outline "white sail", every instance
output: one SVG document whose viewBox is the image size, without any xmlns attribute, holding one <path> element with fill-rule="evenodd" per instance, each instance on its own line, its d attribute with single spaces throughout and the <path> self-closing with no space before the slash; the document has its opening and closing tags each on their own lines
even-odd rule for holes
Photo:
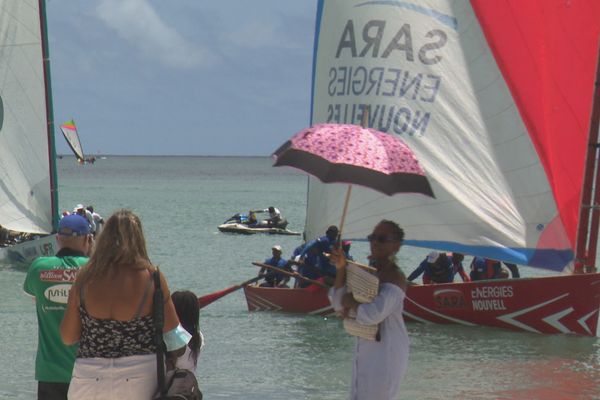
<svg viewBox="0 0 600 400">
<path fill-rule="evenodd" d="M 40 4 L 37 0 L 0 0 L 0 225 L 5 228 L 21 232 L 50 233 L 53 228 L 54 207 L 53 203 L 51 166 L 54 162 L 54 150 L 48 135 L 48 118 L 43 51 Z"/>
<path fill-rule="evenodd" d="M 493 13 L 511 8 L 508 2 L 452 0 L 402 1 L 320 0 L 318 9 L 313 76 L 312 123 L 361 123 L 363 106 L 370 106 L 369 126 L 399 136 L 414 151 L 432 185 L 435 200 L 422 195 L 400 194 L 390 197 L 365 188 L 353 187 L 343 237 L 355 240 L 363 239 L 381 218 L 396 220 L 406 231 L 406 244 L 479 255 L 495 259 L 559 270 L 572 260 L 583 171 L 593 76 L 597 49 L 597 23 L 578 6 L 570 16 L 570 8 L 549 2 L 537 1 L 502 17 L 503 30 L 494 26 Z M 322 235 L 329 224 L 339 224 L 346 186 L 322 183 L 311 177 L 309 187 L 306 233 L 308 239 Z M 569 25 L 576 18 L 591 19 L 581 30 L 588 40 L 559 40 L 579 33 L 565 25 L 555 30 L 554 15 L 569 15 Z M 568 59 L 574 72 L 556 73 Z M 568 46 L 579 42 L 586 49 Z"/>
</svg>

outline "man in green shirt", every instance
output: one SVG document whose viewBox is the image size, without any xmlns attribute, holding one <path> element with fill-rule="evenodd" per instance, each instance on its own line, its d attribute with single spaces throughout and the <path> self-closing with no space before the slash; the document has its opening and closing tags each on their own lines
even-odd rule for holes
<svg viewBox="0 0 600 400">
<path fill-rule="evenodd" d="M 39 257 L 30 265 L 24 284 L 24 291 L 35 298 L 38 326 L 38 344 L 35 369 L 35 378 L 38 382 L 38 400 L 67 400 L 67 394 L 75 358 L 76 346 L 65 346 L 61 339 L 59 329 L 65 310 L 70 289 L 79 268 L 87 262 L 93 239 L 87 220 L 79 215 L 73 214 L 63 217 L 60 222 L 57 235 L 58 253 L 52 257 Z"/>
</svg>

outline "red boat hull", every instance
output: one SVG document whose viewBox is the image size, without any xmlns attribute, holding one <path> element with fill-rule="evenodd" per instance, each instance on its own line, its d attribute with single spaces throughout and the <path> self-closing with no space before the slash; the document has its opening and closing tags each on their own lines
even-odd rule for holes
<svg viewBox="0 0 600 400">
<path fill-rule="evenodd" d="M 412 285 L 408 287 L 404 314 L 407 321 L 471 325 L 477 325 L 548 334 L 562 333 L 592 336 L 599 336 L 598 323 L 600 304 L 600 273 L 562 276 L 512 279 L 429 285 Z M 244 289 L 249 311 L 257 311 L 266 310 L 321 315 L 332 315 L 333 311 L 327 299 L 326 290 L 321 288 L 314 291 L 303 289 L 264 288 L 247 285 Z"/>
<path fill-rule="evenodd" d="M 335 313 L 327 297 L 327 289 L 323 288 L 307 289 L 267 288 L 249 285 L 244 287 L 244 291 L 249 311 L 277 311 L 293 313 L 309 314 L 327 316 L 336 314 Z"/>
</svg>

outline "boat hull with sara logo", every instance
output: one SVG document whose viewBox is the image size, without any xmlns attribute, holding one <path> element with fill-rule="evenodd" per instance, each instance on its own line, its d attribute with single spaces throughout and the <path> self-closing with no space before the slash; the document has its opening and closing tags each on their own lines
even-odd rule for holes
<svg viewBox="0 0 600 400">
<path fill-rule="evenodd" d="M 484 326 L 536 333 L 549 334 L 573 334 L 589 336 L 600 336 L 598 325 L 598 317 L 600 309 L 600 273 L 575 275 L 477 281 L 473 282 L 423 285 L 410 285 L 407 290 L 407 295 L 404 305 L 404 316 L 407 321 L 428 323 L 457 324 L 469 326 Z M 335 314 L 327 298 L 327 290 L 321 288 L 313 290 L 301 289 L 265 288 L 247 285 L 244 289 L 249 311 L 276 311 L 329 316 Z"/>
</svg>

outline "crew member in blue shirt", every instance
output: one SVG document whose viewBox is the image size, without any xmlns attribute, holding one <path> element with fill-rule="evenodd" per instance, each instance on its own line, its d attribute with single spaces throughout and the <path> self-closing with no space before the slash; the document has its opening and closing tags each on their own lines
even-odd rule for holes
<svg viewBox="0 0 600 400">
<path fill-rule="evenodd" d="M 434 251 L 429 253 L 425 259 L 420 264 L 408 277 L 408 281 L 412 281 L 421 275 L 423 275 L 423 284 L 436 283 L 448 283 L 453 281 L 454 277 L 452 262 L 447 256 L 446 253 L 439 253 Z"/>
<path fill-rule="evenodd" d="M 330 254 L 332 248 L 336 242 L 339 231 L 336 226 L 332 225 L 327 230 L 325 235 L 309 242 L 305 246 L 300 257 L 305 263 L 320 268 L 323 276 L 335 277 L 336 269 L 334 265 L 330 263 L 329 258 L 325 254 Z M 318 259 L 318 263 L 311 260 L 309 256 L 316 256 Z"/>
<path fill-rule="evenodd" d="M 290 276 L 286 274 L 276 272 L 264 267 L 259 270 L 259 275 L 266 273 L 265 280 L 260 286 L 263 287 L 288 287 L 286 283 L 290 280 Z M 272 248 L 272 257 L 265 260 L 263 263 L 283 270 L 289 270 L 288 262 L 281 257 L 282 253 L 282 249 L 280 245 L 274 245 Z"/>
<path fill-rule="evenodd" d="M 498 261 L 475 256 L 471 263 L 471 269 L 470 276 L 473 281 L 479 280 L 490 279 L 499 279 L 508 278 L 508 272 L 502 268 L 501 263 Z"/>
</svg>

